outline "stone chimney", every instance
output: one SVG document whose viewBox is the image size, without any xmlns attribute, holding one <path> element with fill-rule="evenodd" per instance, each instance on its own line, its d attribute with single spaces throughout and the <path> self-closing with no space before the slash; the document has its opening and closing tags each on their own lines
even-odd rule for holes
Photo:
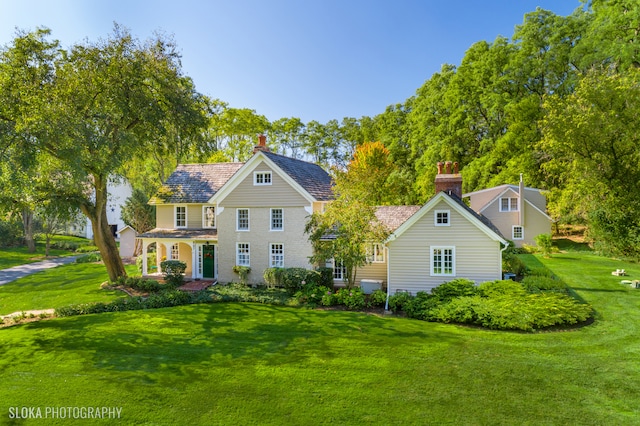
<svg viewBox="0 0 640 426">
<path fill-rule="evenodd" d="M 462 178 L 459 172 L 459 163 L 448 161 L 444 163 L 439 161 L 437 164 L 438 173 L 435 179 L 435 190 L 436 194 L 443 191 L 450 195 L 454 195 L 462 199 Z"/>
<path fill-rule="evenodd" d="M 258 137 L 258 145 L 254 146 L 253 153 L 255 153 L 259 151 L 268 152 L 270 151 L 268 147 L 266 145 L 266 136 L 262 134 L 261 133 Z"/>
</svg>

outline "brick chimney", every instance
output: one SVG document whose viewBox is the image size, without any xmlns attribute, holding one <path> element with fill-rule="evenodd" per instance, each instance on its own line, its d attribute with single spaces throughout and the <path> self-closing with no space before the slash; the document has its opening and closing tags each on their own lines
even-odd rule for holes
<svg viewBox="0 0 640 426">
<path fill-rule="evenodd" d="M 447 161 L 446 163 L 438 162 L 437 165 L 438 173 L 435 179 L 435 190 L 436 194 L 443 191 L 450 195 L 454 195 L 462 199 L 462 178 L 459 172 L 459 164 L 456 162 Z"/>
<path fill-rule="evenodd" d="M 254 146 L 253 153 L 255 153 L 259 151 L 268 152 L 270 151 L 268 147 L 266 145 L 266 136 L 262 134 L 261 133 L 258 137 L 258 145 Z"/>
</svg>

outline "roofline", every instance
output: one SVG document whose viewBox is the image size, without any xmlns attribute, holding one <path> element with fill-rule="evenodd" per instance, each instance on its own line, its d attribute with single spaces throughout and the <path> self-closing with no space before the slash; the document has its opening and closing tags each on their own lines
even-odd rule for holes
<svg viewBox="0 0 640 426">
<path fill-rule="evenodd" d="M 456 202 L 444 192 L 440 192 L 433 197 L 406 221 L 401 225 L 389 236 L 385 242 L 386 243 L 393 241 L 399 237 L 404 233 L 419 220 L 440 201 L 443 200 L 452 208 L 472 223 L 490 238 L 503 244 L 508 246 L 508 242 L 458 203 Z"/>
<path fill-rule="evenodd" d="M 515 189 L 509 186 L 507 186 L 504 190 L 497 195 L 484 205 L 478 212 L 480 214 L 484 211 L 491 205 L 499 199 L 509 191 L 516 193 L 519 197 L 519 193 L 515 191 Z"/>
<path fill-rule="evenodd" d="M 269 158 L 261 151 L 257 151 L 248 161 L 244 163 L 228 181 L 209 199 L 207 203 L 221 203 L 239 183 L 247 177 L 251 172 L 251 168 L 261 159 L 266 163 L 282 178 L 302 195 L 310 204 L 318 200 L 314 197 L 299 184 L 287 173 Z"/>
<path fill-rule="evenodd" d="M 504 184 L 502 185 L 471 192 L 463 194 L 462 197 L 465 198 L 470 196 L 479 194 L 495 190 L 499 188 L 506 187 L 508 187 L 512 189 L 518 189 L 519 187 L 518 185 L 510 184 Z M 545 191 L 545 190 L 537 188 L 529 187 L 524 186 L 524 189 L 534 191 L 541 192 Z"/>
</svg>

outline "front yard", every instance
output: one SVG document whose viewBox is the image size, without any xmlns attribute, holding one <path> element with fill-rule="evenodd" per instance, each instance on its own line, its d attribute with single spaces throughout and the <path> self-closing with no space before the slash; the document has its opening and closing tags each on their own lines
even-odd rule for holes
<svg viewBox="0 0 640 426">
<path fill-rule="evenodd" d="M 531 255 L 522 256 L 529 265 L 549 267 L 596 309 L 596 321 L 591 325 L 569 331 L 531 334 L 493 331 L 386 316 L 381 317 L 354 312 L 313 310 L 244 303 L 220 303 L 62 318 L 0 329 L 0 418 L 8 419 L 9 407 L 36 406 L 99 406 L 122 407 L 122 417 L 112 424 L 511 424 L 640 424 L 640 330 L 640 291 L 623 287 L 610 271 L 625 268 L 633 279 L 640 277 L 640 266 L 581 253 L 565 253 L 546 259 Z M 74 424 L 67 419 L 58 424 Z M 43 424 L 27 420 L 23 424 Z"/>
</svg>

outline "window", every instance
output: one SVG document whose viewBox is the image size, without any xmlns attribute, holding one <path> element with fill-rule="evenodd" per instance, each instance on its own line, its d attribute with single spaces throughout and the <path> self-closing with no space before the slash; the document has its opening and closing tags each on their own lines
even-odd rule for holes
<svg viewBox="0 0 640 426">
<path fill-rule="evenodd" d="M 347 281 L 347 273 L 346 268 L 341 262 L 333 260 L 327 262 L 326 266 L 333 268 L 333 279 L 336 281 Z"/>
<path fill-rule="evenodd" d="M 381 263 L 385 262 L 384 253 L 384 246 L 381 244 L 372 244 L 367 247 L 367 258 L 369 262 L 376 263 Z"/>
<path fill-rule="evenodd" d="M 282 231 L 283 229 L 283 209 L 277 208 L 279 209 L 271 209 L 270 212 L 270 230 L 275 231 Z"/>
<path fill-rule="evenodd" d="M 237 209 L 237 223 L 236 230 L 239 231 L 249 231 L 249 209 Z"/>
<path fill-rule="evenodd" d="M 187 226 L 187 207 L 185 206 L 176 206 L 175 209 L 175 227 L 178 228 L 186 228 Z"/>
<path fill-rule="evenodd" d="M 435 226 L 450 226 L 450 211 L 448 210 L 436 210 L 434 213 L 434 222 Z"/>
<path fill-rule="evenodd" d="M 512 228 L 512 239 L 516 240 L 520 240 L 524 238 L 524 231 L 522 226 L 514 225 Z"/>
<path fill-rule="evenodd" d="M 177 243 L 175 244 L 173 244 L 171 248 L 171 260 L 178 260 L 179 258 L 179 244 Z"/>
<path fill-rule="evenodd" d="M 503 197 L 505 198 L 500 198 L 500 212 L 518 211 L 518 198 L 516 197 Z"/>
<path fill-rule="evenodd" d="M 284 267 L 284 245 L 280 243 L 271 243 L 270 246 L 270 258 L 269 263 L 270 267 L 280 267 L 280 268 Z"/>
<path fill-rule="evenodd" d="M 237 246 L 236 253 L 236 265 L 243 266 L 250 266 L 250 243 L 237 243 L 236 248 Z"/>
<path fill-rule="evenodd" d="M 254 185 L 271 185 L 272 183 L 272 174 L 269 170 L 268 172 L 254 172 Z"/>
<path fill-rule="evenodd" d="M 215 207 L 213 206 L 203 206 L 203 228 L 214 228 L 216 227 L 215 220 Z"/>
<path fill-rule="evenodd" d="M 431 276 L 455 276 L 455 247 L 431 247 Z"/>
</svg>

